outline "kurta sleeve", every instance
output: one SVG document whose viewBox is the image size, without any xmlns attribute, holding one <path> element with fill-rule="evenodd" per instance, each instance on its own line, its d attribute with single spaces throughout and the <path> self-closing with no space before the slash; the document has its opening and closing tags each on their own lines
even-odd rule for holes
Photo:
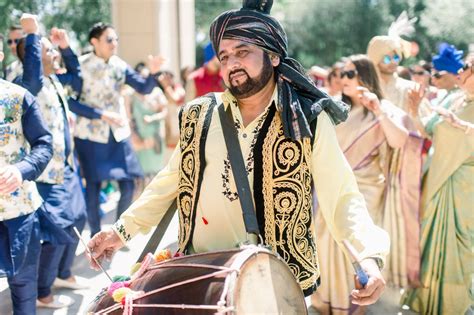
<svg viewBox="0 0 474 315">
<path fill-rule="evenodd" d="M 374 224 L 367 210 L 363 196 L 359 191 L 356 180 L 351 168 L 339 146 L 334 127 L 328 115 L 323 111 L 318 117 L 316 133 L 312 155 L 312 173 L 320 210 L 334 239 L 340 244 L 342 240 L 347 239 L 358 251 L 361 259 L 370 257 L 379 258 L 384 262 L 385 256 L 389 253 L 390 242 L 388 234 Z M 345 253 L 344 247 L 340 245 Z"/>
<path fill-rule="evenodd" d="M 153 89 L 157 86 L 157 81 L 154 76 L 155 75 L 150 75 L 146 78 L 143 77 L 128 65 L 125 71 L 125 83 L 129 85 L 139 93 L 142 94 L 147 94 L 151 93 Z"/>
<path fill-rule="evenodd" d="M 21 173 L 23 180 L 34 180 L 41 175 L 52 157 L 53 152 L 52 143 L 52 137 L 43 119 L 38 106 L 32 94 L 26 93 L 24 99 L 22 107 L 23 107 L 22 124 L 25 137 L 31 148 L 30 152 L 19 162 L 15 164 Z"/>
<path fill-rule="evenodd" d="M 135 236 L 138 232 L 147 233 L 153 227 L 158 225 L 169 207 L 177 196 L 178 192 L 178 177 L 180 154 L 179 142 L 169 162 L 165 168 L 157 174 L 138 199 L 121 215 L 119 220 L 115 223 L 113 227 L 124 243 L 128 241 Z"/>
<path fill-rule="evenodd" d="M 67 72 L 63 74 L 57 74 L 59 81 L 64 85 L 68 85 L 77 93 L 81 93 L 82 89 L 82 84 L 81 69 L 79 61 L 76 55 L 70 47 L 64 49 L 60 49 L 61 55 L 65 65 Z"/>
<path fill-rule="evenodd" d="M 101 118 L 103 111 L 101 109 L 88 106 L 83 104 L 77 100 L 69 97 L 68 101 L 69 109 L 74 113 L 80 116 L 83 116 L 90 119 L 101 119 Z"/>
<path fill-rule="evenodd" d="M 28 34 L 25 39 L 25 52 L 23 66 L 23 73 L 21 77 L 21 81 L 20 85 L 22 86 L 35 96 L 40 92 L 44 85 L 43 68 L 41 56 L 41 47 L 40 36 L 35 34 Z"/>
</svg>

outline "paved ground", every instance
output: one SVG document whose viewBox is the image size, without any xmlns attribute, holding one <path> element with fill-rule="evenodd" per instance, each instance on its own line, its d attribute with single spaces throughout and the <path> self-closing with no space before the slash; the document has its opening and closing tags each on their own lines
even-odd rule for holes
<svg viewBox="0 0 474 315">
<path fill-rule="evenodd" d="M 75 304 L 66 309 L 57 310 L 55 311 L 42 309 L 38 310 L 38 315 L 45 315 L 84 314 L 90 301 L 97 295 L 101 288 L 107 285 L 108 281 L 106 276 L 89 268 L 84 253 L 84 248 L 79 244 L 76 260 L 73 270 L 74 275 L 80 275 L 86 283 L 90 285 L 90 288 L 86 290 L 55 290 L 55 293 L 67 295 L 71 297 L 75 300 Z M 139 235 L 132 240 L 127 248 L 120 251 L 116 254 L 112 262 L 104 265 L 104 266 L 111 275 L 124 275 L 129 273 L 129 269 L 138 257 L 150 235 Z M 405 314 L 410 315 L 415 313 L 406 310 L 402 310 L 398 305 L 400 294 L 395 290 L 388 289 L 379 302 L 368 310 L 367 314 Z M 11 314 L 10 294 L 5 279 L 0 278 L 0 314 Z M 178 221 L 176 215 L 162 241 L 159 247 L 166 248 L 172 246 L 177 241 Z M 115 215 L 115 211 L 108 211 L 104 218 L 105 227 L 113 222 Z M 83 236 L 87 241 L 89 238 L 89 232 L 86 227 Z M 309 315 L 317 314 L 314 309 L 309 308 Z M 109 210 L 113 209 L 113 204 L 108 206 Z"/>
</svg>

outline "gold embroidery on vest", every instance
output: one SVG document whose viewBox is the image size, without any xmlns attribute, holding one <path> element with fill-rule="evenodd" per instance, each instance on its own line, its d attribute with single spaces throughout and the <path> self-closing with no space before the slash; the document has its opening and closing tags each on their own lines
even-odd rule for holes
<svg viewBox="0 0 474 315">
<path fill-rule="evenodd" d="M 178 193 L 179 224 L 180 228 L 179 235 L 179 251 L 183 253 L 191 237 L 192 225 L 192 217 L 195 206 L 199 179 L 199 172 L 201 164 L 200 157 L 200 142 L 206 115 L 212 98 L 206 97 L 202 97 L 190 103 L 183 109 L 180 136 L 180 142 L 181 156 L 179 176 Z"/>
<path fill-rule="evenodd" d="M 311 172 L 311 141 L 308 137 L 300 141 L 292 141 L 284 137 L 281 121 L 279 115 L 275 115 L 263 144 L 263 189 L 265 224 L 265 233 L 266 243 L 272 246 L 273 250 L 279 253 L 291 269 L 303 290 L 307 289 L 313 286 L 319 276 L 316 248 L 310 226 L 312 209 Z"/>
</svg>

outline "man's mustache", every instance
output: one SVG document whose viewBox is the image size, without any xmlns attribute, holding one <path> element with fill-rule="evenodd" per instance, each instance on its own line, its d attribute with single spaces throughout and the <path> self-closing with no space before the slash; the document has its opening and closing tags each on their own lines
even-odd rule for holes
<svg viewBox="0 0 474 315">
<path fill-rule="evenodd" d="M 229 81 L 230 81 L 233 75 L 241 73 L 247 75 L 247 77 L 249 77 L 248 73 L 245 70 L 241 69 L 237 69 L 232 71 L 229 73 Z"/>
</svg>

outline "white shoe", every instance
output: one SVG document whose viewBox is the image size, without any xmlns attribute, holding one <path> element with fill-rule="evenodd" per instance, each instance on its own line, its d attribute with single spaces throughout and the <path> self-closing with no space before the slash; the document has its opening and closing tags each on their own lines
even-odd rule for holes
<svg viewBox="0 0 474 315">
<path fill-rule="evenodd" d="M 53 297 L 53 301 L 49 303 L 45 303 L 40 301 L 41 300 L 37 300 L 36 303 L 37 308 L 43 308 L 58 309 L 71 306 L 73 303 L 74 305 L 74 301 L 71 297 L 64 295 L 54 295 Z"/>
<path fill-rule="evenodd" d="M 79 282 L 78 281 L 78 277 L 74 277 L 76 278 L 76 281 L 73 282 L 65 280 L 58 278 L 56 278 L 53 284 L 53 287 L 56 288 L 63 288 L 75 290 L 80 289 L 87 289 L 90 287 L 88 286 Z"/>
</svg>

